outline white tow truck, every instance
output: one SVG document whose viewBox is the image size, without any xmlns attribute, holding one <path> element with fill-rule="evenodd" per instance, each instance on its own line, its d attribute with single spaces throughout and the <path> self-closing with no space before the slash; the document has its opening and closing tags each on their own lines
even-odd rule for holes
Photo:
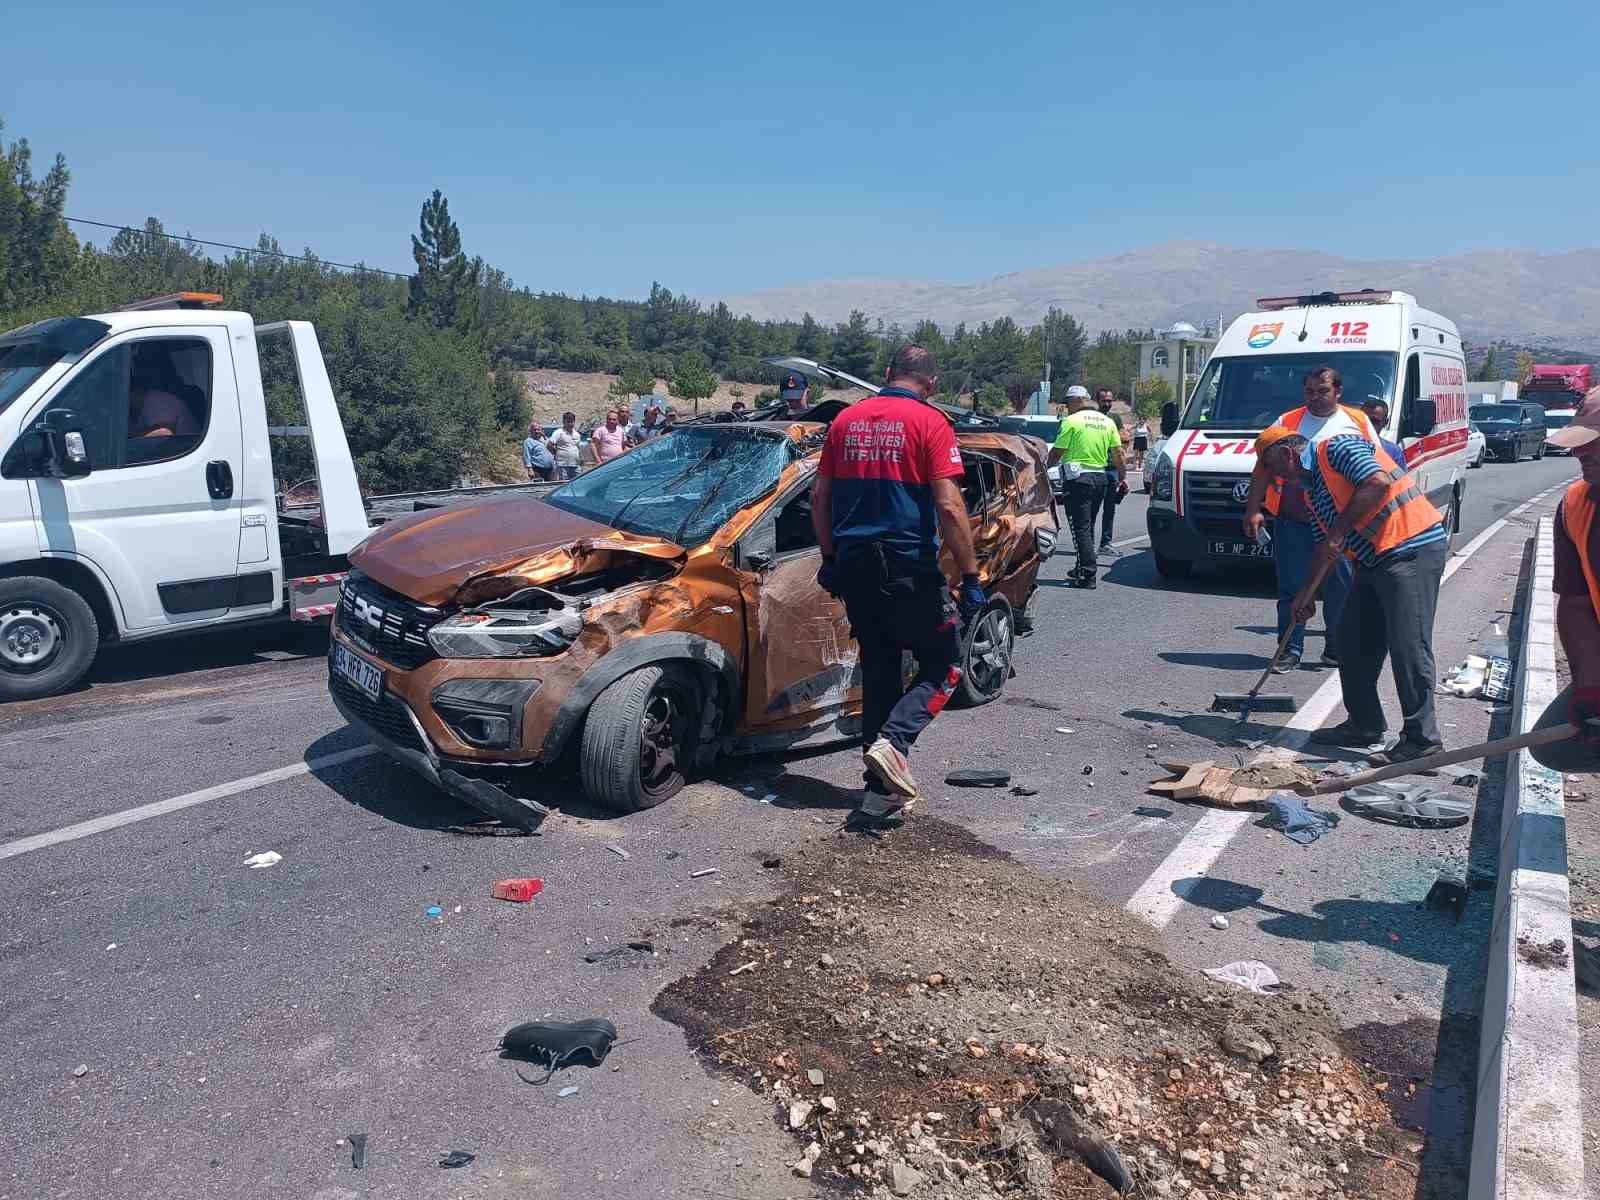
<svg viewBox="0 0 1600 1200">
<path fill-rule="evenodd" d="M 220 309 L 220 295 L 181 292 L 101 315 L 49 319 L 0 335 L 0 701 L 45 697 L 69 689 L 88 672 L 102 643 L 148 639 L 264 620 L 327 618 L 338 603 L 349 551 L 370 533 L 371 524 L 314 328 L 301 320 L 258 325 L 248 313 Z M 269 428 L 259 346 L 268 339 L 284 339 L 304 406 L 305 426 Z M 271 439 L 285 435 L 310 439 L 320 500 L 314 505 L 288 506 L 278 494 Z M 447 502 L 448 493 L 382 497 L 395 512 Z"/>
</svg>

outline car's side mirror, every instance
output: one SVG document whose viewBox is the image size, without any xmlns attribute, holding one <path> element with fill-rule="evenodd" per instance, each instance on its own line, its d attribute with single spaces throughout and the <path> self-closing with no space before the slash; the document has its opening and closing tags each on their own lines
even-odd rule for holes
<svg viewBox="0 0 1600 1200">
<path fill-rule="evenodd" d="M 53 478 L 77 478 L 89 475 L 92 469 L 77 414 L 67 409 L 52 409 L 45 414 L 40 425 L 35 426 L 35 431 L 43 436 L 45 443 L 44 473 Z"/>
<path fill-rule="evenodd" d="M 1406 428 L 1402 432 L 1402 436 L 1425 437 L 1433 431 L 1437 423 L 1436 402 L 1430 398 L 1417 398 L 1410 403 Z"/>
<path fill-rule="evenodd" d="M 770 553 L 762 551 L 746 553 L 743 557 L 743 563 L 746 568 L 753 571 L 763 571 L 770 567 L 775 557 Z"/>
<path fill-rule="evenodd" d="M 1160 426 L 1163 437 L 1170 437 L 1176 432 L 1179 422 L 1179 414 L 1177 402 L 1170 401 L 1162 405 L 1161 411 Z"/>
</svg>

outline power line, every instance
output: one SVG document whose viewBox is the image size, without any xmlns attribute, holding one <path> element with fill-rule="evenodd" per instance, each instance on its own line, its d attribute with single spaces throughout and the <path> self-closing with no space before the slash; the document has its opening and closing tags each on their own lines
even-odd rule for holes
<svg viewBox="0 0 1600 1200">
<path fill-rule="evenodd" d="M 363 265 L 339 263 L 324 259 L 214 241 L 153 231 L 133 226 L 114 224 L 81 218 L 63 217 L 66 221 L 79 224 L 120 231 L 124 230 L 140 236 L 159 236 L 172 241 L 225 249 L 299 262 L 305 262 L 347 270 L 375 273 L 401 279 L 409 279 L 412 275 Z"/>
</svg>

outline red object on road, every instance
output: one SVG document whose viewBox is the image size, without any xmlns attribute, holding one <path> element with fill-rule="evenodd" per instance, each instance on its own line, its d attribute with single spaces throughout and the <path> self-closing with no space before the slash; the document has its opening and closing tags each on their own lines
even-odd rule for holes
<svg viewBox="0 0 1600 1200">
<path fill-rule="evenodd" d="M 497 899 L 519 903 L 526 903 L 543 891 L 543 880 L 536 878 L 500 879 L 494 883 L 491 890 L 492 896 Z"/>
</svg>

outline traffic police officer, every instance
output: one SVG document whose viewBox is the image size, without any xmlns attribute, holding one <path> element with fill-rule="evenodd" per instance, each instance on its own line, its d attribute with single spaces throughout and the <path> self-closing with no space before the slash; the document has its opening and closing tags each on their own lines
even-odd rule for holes
<svg viewBox="0 0 1600 1200">
<path fill-rule="evenodd" d="M 930 350 L 906 345 L 893 356 L 880 392 L 849 407 L 832 421 L 822 454 L 812 500 L 813 525 L 824 558 L 817 582 L 843 601 L 859 651 L 863 693 L 862 727 L 866 790 L 850 823 L 858 829 L 898 825 L 920 792 L 907 758 L 919 734 L 944 707 L 960 681 L 961 629 L 987 602 L 979 580 L 969 520 L 958 483 L 965 470 L 951 424 L 927 399 L 937 387 L 937 364 Z M 941 535 L 963 580 L 954 598 L 939 563 Z M 904 686 L 902 652 L 911 651 L 919 669 L 909 689 Z"/>
<path fill-rule="evenodd" d="M 1110 417 L 1091 407 L 1088 390 L 1078 384 L 1067 389 L 1068 416 L 1063 420 L 1048 459 L 1047 468 L 1061 461 L 1064 497 L 1074 536 L 1078 564 L 1069 575 L 1069 585 L 1090 590 L 1097 586 L 1097 561 L 1094 534 L 1095 517 L 1113 473 L 1120 491 L 1126 491 L 1120 427 Z"/>
</svg>

